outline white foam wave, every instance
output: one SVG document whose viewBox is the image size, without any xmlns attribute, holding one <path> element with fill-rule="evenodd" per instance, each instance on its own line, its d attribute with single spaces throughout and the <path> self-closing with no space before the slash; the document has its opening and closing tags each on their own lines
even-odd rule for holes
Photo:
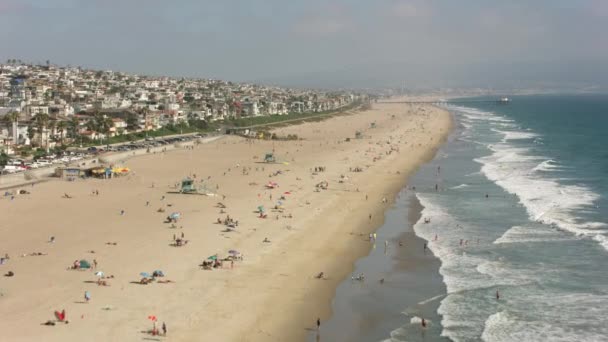
<svg viewBox="0 0 608 342">
<path fill-rule="evenodd" d="M 449 109 L 458 111 L 462 113 L 464 117 L 468 118 L 469 120 L 478 121 L 486 121 L 502 123 L 513 123 L 514 120 L 509 119 L 490 113 L 472 108 L 452 105 L 447 107 Z"/>
<path fill-rule="evenodd" d="M 497 312 L 489 316 L 485 322 L 481 340 L 491 342 L 532 341 L 540 340 L 564 342 L 581 341 L 604 341 L 608 333 L 608 329 L 600 317 L 604 317 L 608 312 L 605 308 L 607 297 L 581 293 L 566 295 L 560 295 L 543 292 L 539 292 L 520 298 L 513 298 L 517 305 L 512 305 L 510 309 Z"/>
<path fill-rule="evenodd" d="M 463 184 L 465 183 L 461 184 L 457 186 L 452 187 L 449 189 L 460 189 L 465 188 L 469 186 L 468 184 Z"/>
<path fill-rule="evenodd" d="M 417 316 L 415 316 L 410 319 L 410 324 L 415 325 L 420 325 L 422 322 L 422 318 Z M 427 319 L 425 319 L 425 321 L 427 324 L 431 324 L 432 321 Z"/>
<path fill-rule="evenodd" d="M 493 242 L 495 244 L 521 243 L 542 242 L 557 241 L 572 240 L 572 237 L 565 235 L 567 233 L 561 233 L 546 226 L 536 225 L 538 226 L 513 226 L 500 237 Z"/>
<path fill-rule="evenodd" d="M 578 218 L 577 211 L 594 209 L 594 203 L 599 199 L 599 195 L 583 185 L 565 185 L 560 183 L 558 179 L 544 177 L 536 171 L 556 169 L 555 161 L 546 157 L 530 155 L 530 149 L 525 147 L 511 145 L 508 140 L 513 139 L 533 138 L 537 136 L 532 132 L 524 132 L 506 131 L 493 129 L 504 135 L 503 143 L 488 145 L 493 154 L 474 160 L 482 165 L 481 171 L 486 177 L 500 186 L 508 192 L 517 195 L 532 219 L 538 222 L 555 226 L 575 234 L 591 237 L 600 242 L 606 241 L 605 231 L 597 229 L 608 227 L 604 222 L 585 222 Z M 464 107 L 457 108 L 468 118 L 472 117 L 491 122 L 506 120 L 494 114 Z M 606 248 L 606 244 L 601 245 Z"/>
<path fill-rule="evenodd" d="M 418 303 L 418 305 L 425 305 L 436 300 L 441 298 L 445 296 L 444 294 L 440 294 L 442 295 L 438 295 L 425 300 Z"/>
<path fill-rule="evenodd" d="M 554 160 L 550 159 L 549 159 L 540 163 L 531 170 L 536 171 L 552 171 L 562 169 L 562 167 L 558 165 L 557 164 Z"/>
<path fill-rule="evenodd" d="M 527 131 L 512 131 L 500 130 L 493 128 L 490 130 L 503 135 L 503 141 L 514 140 L 518 140 L 533 139 L 539 137 L 539 135 L 535 133 Z"/>
</svg>

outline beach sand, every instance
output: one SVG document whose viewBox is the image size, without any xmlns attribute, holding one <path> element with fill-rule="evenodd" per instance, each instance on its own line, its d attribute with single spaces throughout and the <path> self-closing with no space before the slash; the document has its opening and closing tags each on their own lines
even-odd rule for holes
<svg viewBox="0 0 608 342">
<path fill-rule="evenodd" d="M 53 181 L 26 187 L 32 194 L 0 199 L 0 254 L 12 257 L 0 269 L 2 274 L 13 270 L 14 277 L 0 277 L 0 319 L 3 323 L 2 339 L 13 341 L 60 340 L 122 341 L 144 339 L 152 325 L 149 316 L 154 315 L 168 326 L 167 340 L 272 341 L 304 340 L 309 329 L 314 329 L 317 316 L 322 321 L 330 316 L 330 302 L 337 286 L 352 270 L 354 261 L 367 253 L 370 248 L 367 235 L 382 224 L 383 214 L 412 171 L 430 158 L 449 133 L 450 119 L 448 112 L 426 105 L 376 104 L 372 110 L 322 121 L 277 129 L 278 135 L 297 134 L 302 141 L 260 141 L 231 136 L 187 149 L 146 155 L 128 160 L 127 164 L 133 171 L 131 175 L 111 180 Z M 168 194 L 181 179 L 193 175 L 218 193 L 217 197 Z M 226 256 L 231 248 L 243 253 L 244 259 L 212 271 L 199 269 L 198 264 L 212 255 Z M 97 270 L 115 277 L 106 280 L 111 286 L 96 286 L 94 271 L 66 270 L 77 259 L 98 260 Z M 160 268 L 175 283 L 139 285 L 140 272 L 150 272 Z M 53 311 L 66 309 L 70 323 L 47 327 L 41 324 L 54 318 Z M 226 226 L 214 223 L 228 214 L 240 222 L 235 232 L 224 232 Z M 162 221 L 174 210 L 183 214 L 174 229 Z M 190 242 L 184 247 L 172 247 L 173 235 L 182 236 Z M 277 163 L 262 163 L 264 154 L 275 150 Z M 261 204 L 267 209 L 268 217 L 259 219 L 257 209 Z M 271 210 L 282 195 L 283 213 Z M 316 191 L 315 183 L 328 181 L 328 189 Z M 271 190 L 264 188 L 270 180 L 280 186 Z M 88 290 L 93 298 L 84 304 L 83 293 Z M 30 252 L 41 252 L 48 255 L 20 257 Z M 224 202 L 226 213 L 221 213 L 216 202 Z M 319 166 L 325 167 L 325 172 L 310 172 Z M 363 138 L 355 139 L 355 131 L 362 131 Z M 318 272 L 324 272 L 325 279 L 315 279 Z M 349 172 L 354 167 L 361 167 L 363 172 Z M 50 235 L 55 237 L 55 243 L 48 243 Z M 72 199 L 61 198 L 67 192 Z"/>
</svg>

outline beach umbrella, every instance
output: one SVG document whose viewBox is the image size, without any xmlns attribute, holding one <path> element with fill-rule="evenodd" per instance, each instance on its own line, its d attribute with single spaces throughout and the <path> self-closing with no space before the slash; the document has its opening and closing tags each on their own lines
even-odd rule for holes
<svg viewBox="0 0 608 342">
<path fill-rule="evenodd" d="M 94 274 L 98 277 L 102 277 L 104 276 L 104 272 L 103 271 L 99 271 Z"/>
<path fill-rule="evenodd" d="M 150 278 L 151 276 L 149 273 L 145 272 L 141 272 L 140 275 L 141 276 L 145 278 Z"/>
<path fill-rule="evenodd" d="M 257 207 L 257 208 L 259 212 L 263 212 L 264 210 L 264 206 L 261 205 Z"/>
<path fill-rule="evenodd" d="M 229 250 L 228 253 L 232 255 L 237 255 L 241 253 L 235 250 Z"/>
<path fill-rule="evenodd" d="M 161 270 L 154 270 L 153 274 L 156 274 L 157 276 L 164 277 L 164 272 Z"/>
<path fill-rule="evenodd" d="M 217 255 L 213 255 L 207 258 L 209 260 L 217 260 Z"/>
</svg>

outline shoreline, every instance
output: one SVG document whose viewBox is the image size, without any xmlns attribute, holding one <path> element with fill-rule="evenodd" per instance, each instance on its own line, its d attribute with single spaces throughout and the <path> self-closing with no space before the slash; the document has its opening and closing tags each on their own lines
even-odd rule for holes
<svg viewBox="0 0 608 342">
<path fill-rule="evenodd" d="M 378 235 L 378 241 L 371 244 L 366 253 L 354 261 L 352 275 L 365 274 L 364 282 L 353 281 L 346 277 L 340 282 L 331 301 L 332 311 L 330 320 L 321 328 L 320 332 L 312 331 L 308 334 L 307 341 L 380 341 L 388 338 L 395 332 L 401 332 L 406 313 L 426 318 L 430 328 L 422 330 L 418 323 L 411 326 L 411 331 L 404 332 L 404 338 L 417 340 L 418 335 L 441 341 L 447 340 L 441 336 L 440 316 L 436 313 L 441 300 L 448 293 L 439 270 L 442 261 L 430 251 L 422 249 L 427 241 L 415 234 L 414 227 L 421 217 L 424 208 L 418 200 L 415 191 L 410 190 L 412 178 L 419 172 L 418 168 L 408 175 L 404 185 L 395 195 L 390 207 L 385 212 L 383 221 L 376 231 Z M 442 144 L 420 166 L 432 162 Z M 401 225 L 404 214 L 407 221 L 405 228 Z M 388 248 L 384 244 L 385 238 L 388 243 Z M 448 137 L 452 131 L 452 125 Z"/>
<path fill-rule="evenodd" d="M 378 105 L 370 111 L 277 129 L 283 133 L 296 133 L 306 140 L 289 142 L 251 141 L 229 136 L 194 148 L 132 158 L 128 166 L 135 172 L 130 176 L 109 181 L 47 182 L 37 185 L 31 195 L 11 201 L 0 201 L 0 208 L 9 213 L 0 219 L 0 238 L 14 242 L 3 250 L 14 256 L 40 250 L 48 256 L 13 258 L 2 269 L 12 268 L 17 276 L 2 281 L 2 315 L 7 317 L 7 335 L 14 341 L 37 339 L 56 341 L 94 335 L 110 339 L 146 337 L 139 332 L 148 326 L 147 315 L 153 314 L 168 323 L 172 340 L 210 339 L 259 341 L 280 340 L 303 340 L 317 318 L 328 319 L 336 287 L 351 270 L 356 259 L 370 250 L 367 235 L 381 225 L 390 200 L 402 187 L 409 175 L 433 155 L 449 132 L 450 114 L 428 106 Z M 179 179 L 196 173 L 225 196 L 228 214 L 241 222 L 236 232 L 226 232 L 213 223 L 219 215 L 216 197 L 165 195 Z M 87 251 L 93 249 L 104 273 L 115 275 L 109 288 L 91 287 L 92 273 L 65 271 L 65 266 L 77 258 L 93 258 Z M 222 255 L 231 248 L 241 251 L 246 257 L 233 268 L 205 271 L 196 267 L 200 260 L 216 253 Z M 161 268 L 175 284 L 131 285 L 128 280 L 138 280 L 137 273 Z M 55 309 L 65 307 L 73 319 L 68 329 L 38 327 Z M 164 216 L 154 212 L 158 206 L 184 213 L 179 225 L 184 229 L 174 230 L 160 222 Z M 280 196 L 284 198 L 285 214 L 269 210 L 270 217 L 264 221 L 251 212 L 261 203 L 270 209 Z M 184 232 L 191 243 L 185 248 L 168 247 L 172 234 Z M 280 163 L 260 164 L 258 158 L 273 149 Z M 93 293 L 92 305 L 75 304 L 86 289 Z M 280 183 L 280 189 L 265 189 L 264 184 L 270 180 Z M 317 183 L 328 180 L 329 190 L 314 190 Z M 78 200 L 57 200 L 65 192 L 72 194 Z M 356 131 L 363 132 L 364 138 L 347 141 Z M 327 172 L 312 172 L 316 166 L 327 166 Z M 119 242 L 115 247 L 104 246 L 106 240 Z M 320 271 L 326 274 L 326 280 L 314 279 Z M 49 235 L 58 237 L 54 245 L 47 242 Z M 364 172 L 350 172 L 348 168 L 362 167 Z M 100 196 L 91 195 L 91 188 L 99 188 Z M 100 307 L 112 307 L 109 313 L 100 312 Z M 36 209 L 38 215 L 26 215 Z"/>
</svg>

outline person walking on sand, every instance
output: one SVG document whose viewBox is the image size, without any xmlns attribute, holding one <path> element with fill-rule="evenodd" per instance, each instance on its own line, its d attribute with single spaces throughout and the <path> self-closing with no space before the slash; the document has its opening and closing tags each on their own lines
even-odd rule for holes
<svg viewBox="0 0 608 342">
<path fill-rule="evenodd" d="M 320 318 L 317 318 L 316 325 L 317 323 L 317 331 L 321 329 L 320 328 L 321 323 Z"/>
<path fill-rule="evenodd" d="M 166 336 L 167 332 L 167 328 L 165 322 L 163 322 L 162 325 L 163 336 Z"/>
<path fill-rule="evenodd" d="M 84 296 L 85 302 L 88 303 L 90 301 L 91 297 L 90 293 L 88 292 L 90 291 L 85 291 Z"/>
<path fill-rule="evenodd" d="M 94 270 L 95 269 L 97 269 L 97 266 L 98 264 L 96 259 L 93 259 Z"/>
</svg>

